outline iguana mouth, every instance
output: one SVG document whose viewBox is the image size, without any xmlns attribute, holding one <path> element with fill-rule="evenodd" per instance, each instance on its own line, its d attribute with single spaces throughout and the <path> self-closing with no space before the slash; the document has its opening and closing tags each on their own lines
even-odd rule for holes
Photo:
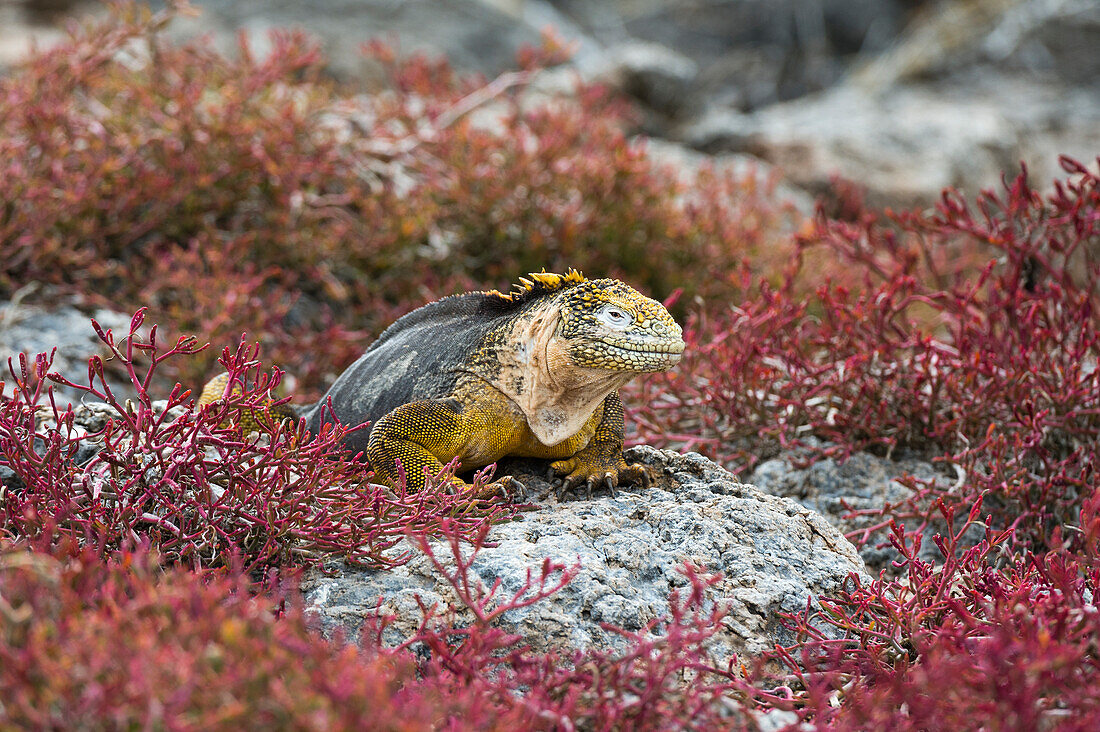
<svg viewBox="0 0 1100 732">
<path fill-rule="evenodd" d="M 685 344 L 683 340 L 651 343 L 641 343 L 630 341 L 620 341 L 604 340 L 602 342 L 615 349 L 622 351 L 627 351 L 641 353 L 651 353 L 682 354 L 685 348 Z"/>
<path fill-rule="evenodd" d="M 639 373 L 666 370 L 680 361 L 686 344 L 681 340 L 669 340 L 646 342 L 633 341 L 628 339 L 616 340 L 599 339 L 575 345 L 570 349 L 570 353 L 578 364 L 583 366 Z"/>
</svg>

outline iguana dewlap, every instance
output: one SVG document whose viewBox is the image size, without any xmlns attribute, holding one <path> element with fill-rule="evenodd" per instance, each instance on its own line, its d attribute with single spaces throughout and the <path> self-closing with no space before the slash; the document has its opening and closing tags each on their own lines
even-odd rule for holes
<svg viewBox="0 0 1100 732">
<path fill-rule="evenodd" d="M 426 473 L 437 474 L 456 457 L 459 472 L 484 466 L 507 456 L 550 458 L 552 470 L 564 477 L 564 489 L 579 483 L 617 485 L 622 482 L 649 482 L 645 467 L 627 464 L 623 458 L 624 420 L 618 389 L 639 373 L 665 371 L 679 362 L 684 346 L 682 331 L 662 305 L 615 279 L 588 280 L 575 270 L 564 274 L 534 273 L 511 293 L 477 292 L 447 297 L 426 305 L 397 320 L 336 381 L 319 403 L 303 412 L 308 427 L 315 435 L 322 425 L 337 419 L 346 426 L 370 422 L 372 427 L 350 433 L 345 442 L 352 451 L 363 451 L 381 482 L 398 483 L 400 462 L 410 491 L 423 488 Z M 469 487 L 455 477 L 456 489 Z"/>
</svg>

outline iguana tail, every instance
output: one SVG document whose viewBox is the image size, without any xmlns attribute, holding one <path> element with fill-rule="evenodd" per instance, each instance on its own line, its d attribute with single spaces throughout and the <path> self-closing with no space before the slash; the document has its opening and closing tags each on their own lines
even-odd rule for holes
<svg viewBox="0 0 1100 732">
<path fill-rule="evenodd" d="M 240 421 L 243 433 L 247 434 L 254 431 L 264 431 L 268 429 L 263 425 L 279 421 L 283 419 L 298 419 L 299 413 L 290 403 L 272 404 L 272 400 L 265 400 L 260 409 L 241 409 Z M 224 398 L 229 379 L 229 373 L 222 373 L 208 381 L 204 386 L 196 404 L 200 408 Z M 243 393 L 242 387 L 238 384 L 231 389 L 233 394 Z M 261 408 L 267 419 L 260 417 Z"/>
</svg>

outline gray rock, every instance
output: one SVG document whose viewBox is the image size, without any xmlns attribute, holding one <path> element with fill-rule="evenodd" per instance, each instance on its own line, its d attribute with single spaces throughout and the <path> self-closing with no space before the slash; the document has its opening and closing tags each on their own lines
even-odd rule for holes
<svg viewBox="0 0 1100 732">
<path fill-rule="evenodd" d="M 16 492 L 24 490 L 25 486 L 23 482 L 15 472 L 6 464 L 0 464 L 0 488 L 6 488 Z"/>
<path fill-rule="evenodd" d="M 686 561 L 724 574 L 707 599 L 730 609 L 712 650 L 719 659 L 735 653 L 757 654 L 777 643 L 790 644 L 793 640 L 780 625 L 778 613 L 802 610 L 809 598 L 834 592 L 851 572 L 864 572 L 863 564 L 853 547 L 821 517 L 787 499 L 772 497 L 752 486 L 738 483 L 732 475 L 702 456 L 638 447 L 628 457 L 651 465 L 660 477 L 652 488 L 620 490 L 618 495 L 559 502 L 543 494 L 538 509 L 524 514 L 521 520 L 493 527 L 489 537 L 494 546 L 483 548 L 472 568 L 487 586 L 499 577 L 505 597 L 521 586 L 529 569 L 537 574 L 545 557 L 569 566 L 580 560 L 578 576 L 557 594 L 530 607 L 504 614 L 502 627 L 522 635 L 536 650 L 619 647 L 620 637 L 599 627 L 602 622 L 634 630 L 667 612 L 669 593 L 686 582 L 676 567 Z M 426 557 L 416 554 L 409 563 L 390 571 L 370 571 L 341 566 L 334 577 L 315 574 L 305 580 L 306 604 L 327 629 L 341 628 L 353 639 L 364 619 L 375 614 L 377 599 L 382 598 L 379 611 L 397 617 L 385 640 L 396 643 L 413 632 L 421 618 L 416 598 L 428 605 L 455 603 L 454 590 L 437 576 Z M 509 469 L 537 493 L 553 493 L 539 476 L 545 468 L 528 469 L 521 465 Z M 438 541 L 432 544 L 438 557 L 450 557 L 446 548 Z"/>
<path fill-rule="evenodd" d="M 774 166 L 755 156 L 739 153 L 731 153 L 707 155 L 680 144 L 661 139 L 651 138 L 646 141 L 648 157 L 659 163 L 668 164 L 681 173 L 681 180 L 685 184 L 683 195 L 687 198 L 697 194 L 699 188 L 692 184 L 705 166 L 710 166 L 718 175 L 727 174 L 738 180 L 751 180 L 756 189 L 762 191 L 771 190 L 770 200 L 790 207 L 791 216 L 784 229 L 788 233 L 795 231 L 815 213 L 815 200 L 803 190 L 786 183 Z"/>
<path fill-rule="evenodd" d="M 575 63 L 582 68 L 602 63 L 601 49 L 567 18 L 559 13 L 549 3 L 467 0 L 225 0 L 199 0 L 193 4 L 203 11 L 198 17 L 174 23 L 170 33 L 181 39 L 209 33 L 217 47 L 227 53 L 235 52 L 237 32 L 243 32 L 261 57 L 270 49 L 268 34 L 272 29 L 302 28 L 320 41 L 332 72 L 343 78 L 371 78 L 378 70 L 360 54 L 360 45 L 374 38 L 396 41 L 400 54 L 425 53 L 434 57 L 446 57 L 457 69 L 495 75 L 514 67 L 517 52 L 524 44 L 538 46 L 542 29 L 552 25 L 565 37 L 577 43 Z"/>
<path fill-rule="evenodd" d="M 771 494 L 790 498 L 822 516 L 831 524 L 848 535 L 880 522 L 883 517 L 875 515 L 848 516 L 852 511 L 877 510 L 888 504 L 897 504 L 912 495 L 912 491 L 899 482 L 899 478 L 908 475 L 924 481 L 934 481 L 945 487 L 951 482 L 930 463 L 916 459 L 893 460 L 858 452 L 843 462 L 826 458 L 807 467 L 796 467 L 797 463 L 804 462 L 805 455 L 789 453 L 782 456 L 759 463 L 749 479 L 762 490 Z M 888 543 L 889 530 L 884 528 L 875 531 L 859 553 L 871 571 L 885 571 L 892 576 L 898 572 L 891 564 L 898 554 Z M 942 559 L 931 538 L 944 527 L 940 525 L 928 527 L 923 537 L 920 555 L 926 562 L 937 563 Z"/>
<path fill-rule="evenodd" d="M 699 71 L 696 63 L 686 56 L 659 44 L 633 41 L 612 47 L 607 51 L 611 68 L 606 75 L 608 80 L 622 90 L 651 108 L 665 115 L 677 117 L 690 113 L 696 104 L 690 93 L 691 85 Z"/>
<path fill-rule="evenodd" d="M 832 175 L 838 174 L 868 188 L 870 203 L 901 206 L 928 204 L 944 187 L 957 187 L 972 195 L 999 182 L 1003 170 L 1013 175 L 1023 159 L 1039 183 L 1058 176 L 1056 150 L 1090 159 L 1100 145 L 1100 100 L 1086 91 L 1076 92 L 1008 79 L 987 86 L 935 88 L 925 85 L 901 86 L 874 91 L 852 84 L 838 86 L 826 92 L 748 114 L 716 108 L 679 132 L 690 146 L 709 152 L 731 151 L 754 154 L 781 168 L 792 183 L 818 192 L 829 188 Z"/>
<path fill-rule="evenodd" d="M 956 0 L 940 4 L 935 10 L 919 14 L 892 47 L 879 56 L 869 60 L 854 74 L 857 82 L 881 88 L 901 82 L 942 81 L 965 84 L 982 84 L 982 77 L 1010 75 L 1031 81 L 1068 87 L 1096 87 L 1100 82 L 1100 7 L 1094 0 Z"/>
<path fill-rule="evenodd" d="M 1100 84 L 1100 6 L 1093 0 L 1048 0 L 1048 2 L 1019 4 L 1001 17 L 989 34 L 981 39 L 982 60 L 991 65 L 1044 78 L 1054 77 L 1067 84 L 1097 88 Z"/>
<path fill-rule="evenodd" d="M 94 317 L 105 330 L 112 329 L 116 334 L 128 332 L 131 317 L 100 308 L 90 315 L 70 305 L 61 305 L 49 309 L 36 305 L 24 305 L 18 299 L 0 304 L 0 373 L 7 374 L 8 360 L 18 369 L 18 353 L 27 353 L 29 366 L 33 368 L 35 355 L 57 349 L 50 371 L 59 373 L 75 383 L 87 383 L 88 359 L 94 355 L 106 355 L 107 351 L 93 329 L 91 321 Z M 67 401 L 78 402 L 81 396 L 77 391 L 55 384 L 51 385 L 62 409 Z"/>
<path fill-rule="evenodd" d="M 793 711 L 777 709 L 770 709 L 766 711 L 752 711 L 751 715 L 756 726 L 756 732 L 811 732 L 816 728 L 808 722 L 799 723 L 799 714 Z"/>
<path fill-rule="evenodd" d="M 1064 153 L 1091 164 L 1100 145 L 1100 51 L 1100 4 L 1084 0 L 959 0 L 940 4 L 917 16 L 894 45 L 881 54 L 863 54 L 859 65 L 842 82 L 819 93 L 744 113 L 746 105 L 719 98 L 702 117 L 673 131 L 673 135 L 706 152 L 739 152 L 757 155 L 781 168 L 794 184 L 819 192 L 828 189 L 831 176 L 838 174 L 868 188 L 871 205 L 909 206 L 930 204 L 946 186 L 960 188 L 969 195 L 999 184 L 1002 172 L 1014 176 L 1023 160 L 1040 186 L 1062 175 L 1057 156 Z"/>
<path fill-rule="evenodd" d="M 631 41 L 660 44 L 689 58 L 699 69 L 686 90 L 690 95 L 737 108 L 754 108 L 823 88 L 840 77 L 856 54 L 881 49 L 903 29 L 905 4 L 896 0 L 676 0 L 672 3 L 655 0 L 557 0 L 556 5 L 595 38 L 609 46 Z"/>
</svg>

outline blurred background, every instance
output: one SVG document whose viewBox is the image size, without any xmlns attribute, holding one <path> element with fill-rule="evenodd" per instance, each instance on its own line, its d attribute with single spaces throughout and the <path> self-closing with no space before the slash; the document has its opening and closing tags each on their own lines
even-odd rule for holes
<svg viewBox="0 0 1100 732">
<path fill-rule="evenodd" d="M 262 53 L 270 28 L 302 27 L 322 40 L 334 78 L 370 86 L 374 73 L 358 48 L 367 39 L 378 36 L 396 43 L 402 53 L 421 52 L 446 56 L 458 69 L 493 76 L 514 67 L 516 51 L 524 44 L 538 44 L 542 29 L 552 27 L 576 48 L 566 72 L 613 85 L 638 104 L 637 131 L 652 138 L 653 153 L 696 164 L 708 157 L 733 164 L 755 162 L 765 171 L 776 165 L 793 190 L 818 194 L 834 175 L 857 182 L 875 205 L 904 206 L 929 204 L 948 185 L 971 193 L 998 184 L 1002 171 L 1015 172 L 1024 160 L 1039 183 L 1056 176 L 1058 153 L 1093 162 L 1100 151 L 1100 3 L 1095 0 L 518 0 L 197 0 L 198 15 L 172 26 L 176 36 L 210 35 L 218 46 L 232 52 L 238 31 L 247 34 Z M 64 24 L 79 16 L 103 12 L 99 5 L 69 0 L 3 0 L 0 4 L 0 71 L 20 62 L 34 44 L 46 47 L 62 37 Z"/>
</svg>

